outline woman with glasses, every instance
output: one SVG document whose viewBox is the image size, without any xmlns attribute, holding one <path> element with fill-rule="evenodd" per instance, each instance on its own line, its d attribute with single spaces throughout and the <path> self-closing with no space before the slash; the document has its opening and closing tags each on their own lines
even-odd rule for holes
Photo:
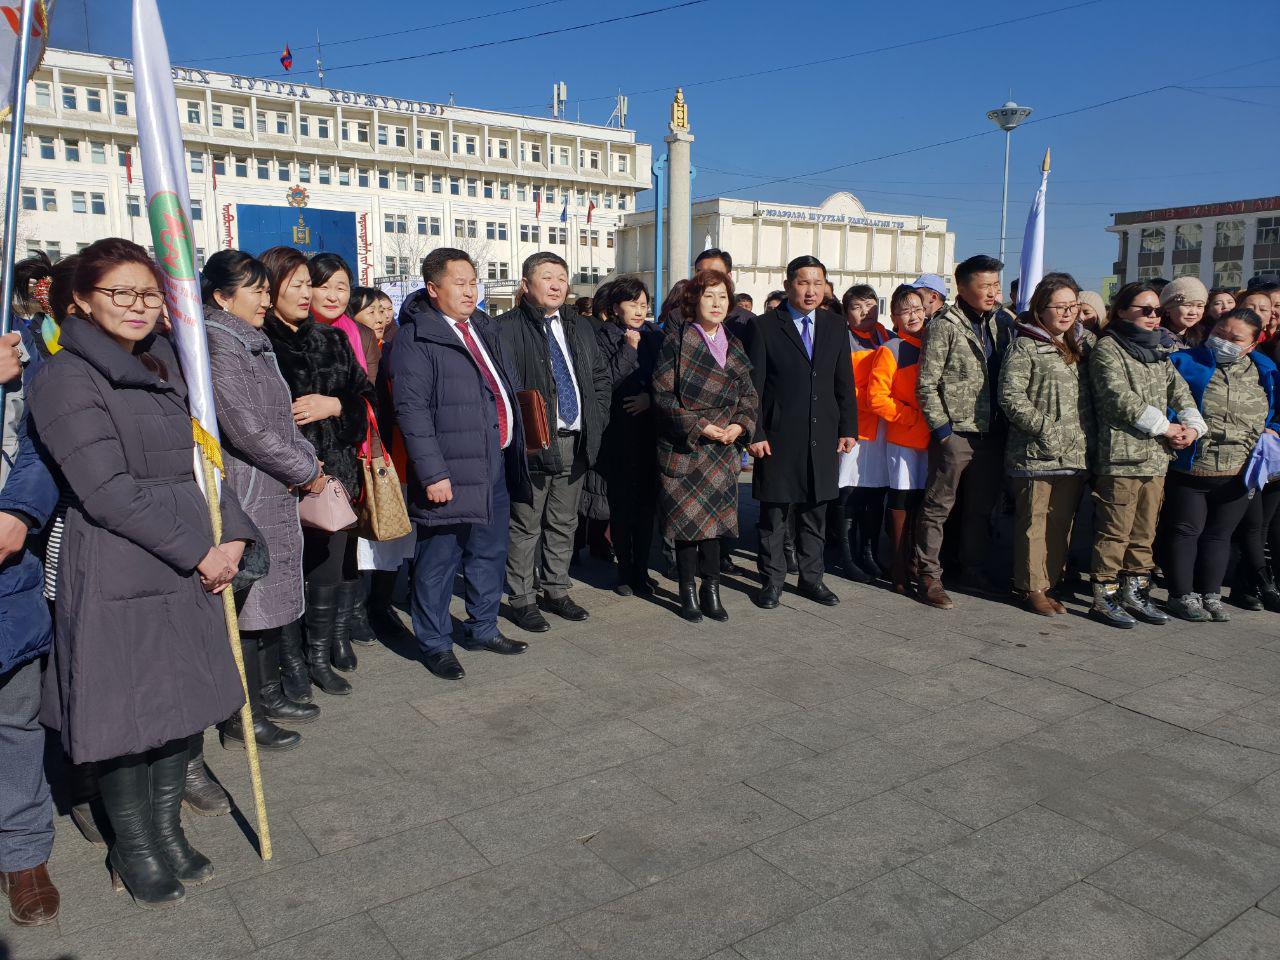
<svg viewBox="0 0 1280 960">
<path fill-rule="evenodd" d="M 188 843 L 180 818 L 190 737 L 227 718 L 244 703 L 241 683 L 229 648 L 221 592 L 230 586 L 247 545 L 261 538 L 228 485 L 222 486 L 222 542 L 213 537 L 207 505 L 193 470 L 193 436 L 185 380 L 171 344 L 155 332 L 163 301 L 161 272 L 141 246 L 113 237 L 93 243 L 79 255 L 71 285 L 77 311 L 61 323 L 59 352 L 40 366 L 27 397 L 33 422 L 63 489 L 71 493 L 59 555 L 54 644 L 46 672 L 41 722 L 60 733 L 63 748 L 73 763 L 95 762 L 102 801 L 112 829 L 109 863 L 113 877 L 141 906 L 171 905 L 185 898 L 185 885 L 204 883 L 213 877 L 211 862 Z"/>
<path fill-rule="evenodd" d="M 900 285 L 890 298 L 890 315 L 897 335 L 876 349 L 871 361 L 866 390 L 869 409 L 884 425 L 886 471 L 889 490 L 887 495 L 892 551 L 890 578 L 896 593 L 912 595 L 914 587 L 911 569 L 916 515 L 923 498 L 928 469 L 928 448 L 930 432 L 919 405 L 916 388 L 922 336 L 927 321 L 921 293 L 909 285 Z"/>
<path fill-rule="evenodd" d="M 1206 433 L 1206 427 L 1185 381 L 1169 361 L 1169 350 L 1161 345 L 1159 296 L 1152 282 L 1138 281 L 1122 286 L 1113 300 L 1108 327 L 1092 352 L 1089 364 L 1090 387 L 1096 417 L 1097 433 L 1093 457 L 1095 516 L 1092 618 L 1116 627 L 1133 628 L 1137 619 L 1156 625 L 1166 623 L 1169 616 L 1152 605 L 1149 595 L 1153 547 L 1169 461 Z M 1174 411 L 1173 422 L 1165 414 Z"/>
<path fill-rule="evenodd" d="M 1016 337 L 1006 353 L 997 398 L 1011 425 L 1006 450 L 1006 468 L 1016 490 L 1017 511 L 1014 540 L 1014 589 L 1032 612 L 1046 617 L 1067 612 L 1064 606 L 1048 593 L 1063 577 L 1074 522 L 1085 482 L 1093 427 L 1086 362 L 1094 337 L 1077 327 L 1079 289 L 1073 280 L 1059 273 L 1040 282 L 1032 293 L 1027 312 L 1016 328 Z"/>
<path fill-rule="evenodd" d="M 1161 336 L 1162 346 L 1174 351 L 1187 349 L 1199 345 L 1206 335 L 1202 324 L 1208 299 L 1208 291 L 1200 280 L 1193 276 L 1182 276 L 1167 284 L 1160 293 L 1160 305 L 1162 313 Z"/>
</svg>

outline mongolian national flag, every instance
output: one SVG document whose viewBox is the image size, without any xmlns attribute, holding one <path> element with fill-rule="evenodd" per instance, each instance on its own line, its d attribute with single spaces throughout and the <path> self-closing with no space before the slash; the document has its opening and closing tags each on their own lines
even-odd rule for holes
<svg viewBox="0 0 1280 960">
<path fill-rule="evenodd" d="M 124 147 L 126 179 L 128 184 L 133 184 L 132 156 L 132 150 L 128 147 Z"/>
<path fill-rule="evenodd" d="M 592 221 L 593 213 L 596 207 L 594 201 L 590 201 L 587 210 L 587 214 L 586 221 L 589 225 Z"/>
<path fill-rule="evenodd" d="M 540 219 L 541 209 L 541 203 L 542 199 L 540 190 L 536 189 L 533 191 L 535 206 L 535 216 Z"/>
<path fill-rule="evenodd" d="M 293 64 L 293 59 L 291 51 L 287 43 L 280 57 L 280 62 L 286 71 L 290 71 Z"/>
</svg>

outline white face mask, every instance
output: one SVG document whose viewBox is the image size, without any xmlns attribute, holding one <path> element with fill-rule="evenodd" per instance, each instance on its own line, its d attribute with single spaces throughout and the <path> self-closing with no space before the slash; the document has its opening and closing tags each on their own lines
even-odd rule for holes
<svg viewBox="0 0 1280 960">
<path fill-rule="evenodd" d="M 1246 351 L 1239 345 L 1216 336 L 1211 335 L 1205 342 L 1205 346 L 1210 350 L 1219 365 L 1228 365 L 1236 362 L 1244 356 Z"/>
</svg>

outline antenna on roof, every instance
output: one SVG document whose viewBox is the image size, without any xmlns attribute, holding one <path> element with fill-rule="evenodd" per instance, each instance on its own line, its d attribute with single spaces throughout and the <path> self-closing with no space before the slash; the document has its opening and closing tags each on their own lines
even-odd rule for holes
<svg viewBox="0 0 1280 960">
<path fill-rule="evenodd" d="M 321 46 L 320 34 L 317 27 L 316 34 L 317 55 L 316 62 L 319 86 L 323 88 L 325 85 Z"/>
<path fill-rule="evenodd" d="M 606 127 L 612 127 L 616 119 L 618 129 L 625 129 L 629 105 L 627 96 L 619 92 L 616 98 L 616 103 L 613 111 L 606 122 Z"/>
</svg>

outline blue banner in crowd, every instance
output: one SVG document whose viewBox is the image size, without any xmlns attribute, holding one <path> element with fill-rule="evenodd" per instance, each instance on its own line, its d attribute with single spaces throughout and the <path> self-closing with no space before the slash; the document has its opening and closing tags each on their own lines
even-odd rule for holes
<svg viewBox="0 0 1280 960">
<path fill-rule="evenodd" d="M 271 247 L 281 245 L 294 247 L 308 255 L 321 252 L 338 253 L 358 273 L 356 216 L 354 212 L 306 208 L 237 204 L 238 248 L 256 256 Z"/>
</svg>

